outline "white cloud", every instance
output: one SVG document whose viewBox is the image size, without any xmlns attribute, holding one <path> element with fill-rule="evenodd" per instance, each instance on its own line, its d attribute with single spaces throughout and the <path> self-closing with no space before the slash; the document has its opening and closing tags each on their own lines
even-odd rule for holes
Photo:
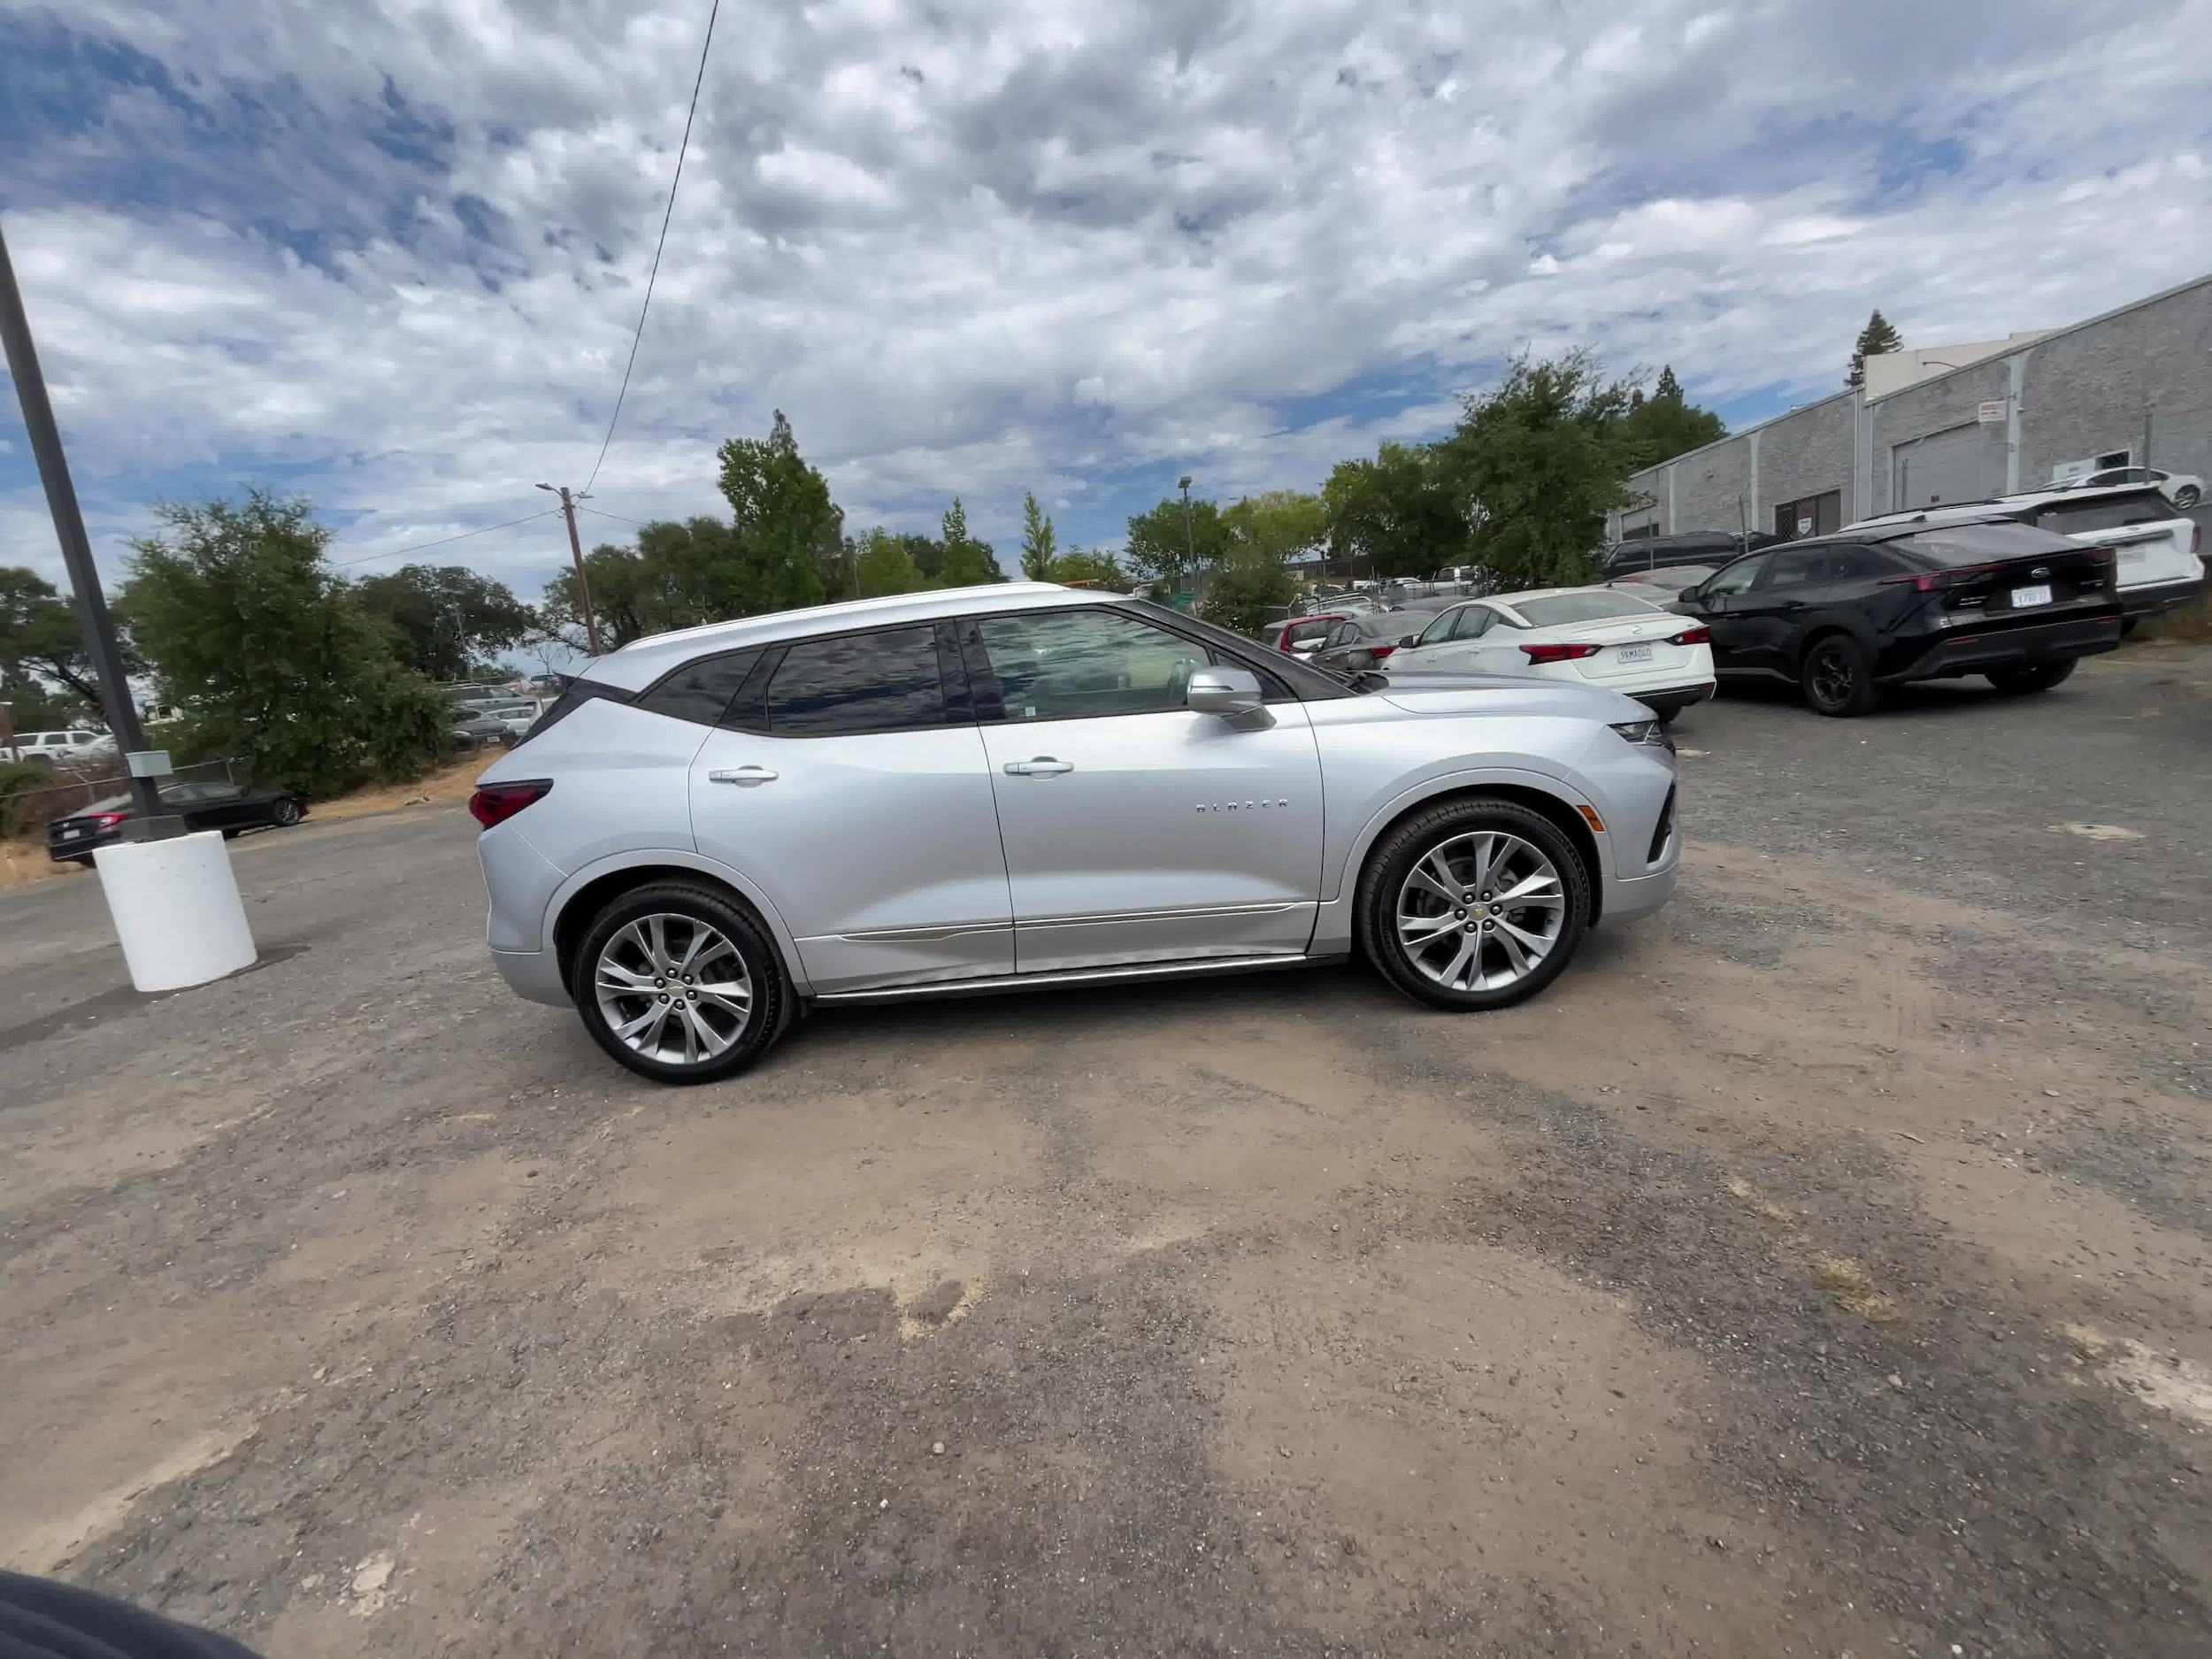
<svg viewBox="0 0 2212 1659">
<path fill-rule="evenodd" d="M 628 518 L 714 509 L 714 446 L 785 408 L 854 521 L 928 525 L 957 491 L 981 532 L 1010 545 L 1025 488 L 1065 502 L 1064 537 L 1095 543 L 1187 468 L 1213 493 L 1317 483 L 1333 459 L 1449 420 L 1451 396 L 1517 349 L 1589 342 L 1616 368 L 1671 361 L 1695 396 L 1826 392 L 1872 305 L 1916 338 L 1978 337 L 2075 319 L 2212 266 L 2199 75 L 2172 42 L 2206 35 L 2208 0 L 1824 7 L 1632 0 L 1602 12 L 1534 0 L 1419 9 L 1371 0 L 826 4 L 803 8 L 726 0 L 650 321 L 597 502 Z M 232 4 L 76 0 L 0 7 L 29 75 L 25 131 L 0 142 L 12 190 L 8 229 L 85 494 L 110 555 L 155 495 L 259 478 L 307 491 L 348 528 L 347 557 L 533 511 L 537 480 L 583 482 L 627 357 L 688 95 L 704 4 L 473 0 Z M 557 519 L 438 549 L 534 587 L 565 557 Z M 145 54 L 148 73 L 88 87 L 65 66 L 66 31 Z M 0 531 L 39 561 L 51 537 L 19 534 L 35 494 L 12 455 Z"/>
</svg>

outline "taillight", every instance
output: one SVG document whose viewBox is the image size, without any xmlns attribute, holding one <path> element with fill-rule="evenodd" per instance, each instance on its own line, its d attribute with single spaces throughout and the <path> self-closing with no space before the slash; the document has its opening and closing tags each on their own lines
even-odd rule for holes
<svg viewBox="0 0 2212 1659">
<path fill-rule="evenodd" d="M 1537 644 L 1520 647 L 1532 664 L 1544 664 L 1586 658 L 1597 655 L 1602 647 L 1596 644 Z"/>
<path fill-rule="evenodd" d="M 1379 661 L 1393 654 L 1397 648 L 1394 643 L 1370 647 L 1370 653 L 1372 659 Z"/>
<path fill-rule="evenodd" d="M 480 787 L 469 799 L 468 810 L 484 829 L 488 829 L 515 815 L 549 793 L 553 786 L 550 779 L 498 783 Z"/>
<path fill-rule="evenodd" d="M 2000 568 L 1994 563 L 1939 571 L 1898 574 L 1880 579 L 1881 585 L 1911 584 L 1916 591 L 1924 594 L 1963 585 L 1971 579 L 1987 575 Z"/>
<path fill-rule="evenodd" d="M 125 821 L 129 815 L 124 812 L 111 811 L 90 815 L 90 821 L 95 827 L 101 829 L 111 828 Z"/>
<path fill-rule="evenodd" d="M 1692 626 L 1671 637 L 1671 643 L 1684 646 L 1709 643 L 1711 637 L 1709 627 L 1701 625 Z"/>
<path fill-rule="evenodd" d="M 2191 549 L 2192 553 L 2200 553 L 2202 542 L 2203 526 L 2200 524 L 2193 525 Z"/>
</svg>

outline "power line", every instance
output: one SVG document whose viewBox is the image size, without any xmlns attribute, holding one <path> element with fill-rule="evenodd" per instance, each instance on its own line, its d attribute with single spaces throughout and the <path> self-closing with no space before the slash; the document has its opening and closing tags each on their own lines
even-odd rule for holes
<svg viewBox="0 0 2212 1659">
<path fill-rule="evenodd" d="M 696 77 L 669 194 L 669 197 L 626 369 L 602 449 L 580 495 L 588 494 L 611 445 L 635 364 L 675 203 L 689 135 L 697 107 L 719 0 L 713 0 L 703 43 Z"/>
<path fill-rule="evenodd" d="M 443 538 L 349 559 L 332 561 L 334 565 L 341 567 L 435 548 L 475 536 L 511 527 L 557 514 L 559 509 L 549 509 L 510 521 L 486 526 Z"/>
<path fill-rule="evenodd" d="M 579 505 L 580 510 L 601 517 L 640 527 L 643 527 L 643 521 L 634 520 L 597 509 L 583 505 L 580 501 Z"/>
</svg>

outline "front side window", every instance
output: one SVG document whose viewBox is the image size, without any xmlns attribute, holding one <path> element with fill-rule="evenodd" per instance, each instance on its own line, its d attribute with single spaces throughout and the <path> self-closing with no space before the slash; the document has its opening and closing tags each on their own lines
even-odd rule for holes
<svg viewBox="0 0 2212 1659">
<path fill-rule="evenodd" d="M 1741 594 L 1749 588 L 1772 557 L 1763 554 L 1738 560 L 1725 566 L 1701 586 L 1701 592 L 1708 597 Z"/>
<path fill-rule="evenodd" d="M 768 731 L 776 737 L 810 738 L 928 728 L 949 724 L 950 716 L 941 672 L 935 628 L 927 625 L 801 641 L 788 648 L 766 688 Z"/>
<path fill-rule="evenodd" d="M 1216 660 L 1205 648 L 1136 618 L 1098 608 L 982 618 L 977 625 L 992 673 L 998 682 L 1005 720 L 1023 722 L 1162 712 L 1184 708 L 1190 675 Z"/>
<path fill-rule="evenodd" d="M 1455 626 L 1473 607 L 1463 607 L 1440 614 L 1419 634 L 1417 643 L 1424 646 L 1438 643 L 1451 637 Z"/>
</svg>

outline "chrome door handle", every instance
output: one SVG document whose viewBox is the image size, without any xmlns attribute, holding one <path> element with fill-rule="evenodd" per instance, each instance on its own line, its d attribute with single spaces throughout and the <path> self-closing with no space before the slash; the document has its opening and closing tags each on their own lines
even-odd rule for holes
<svg viewBox="0 0 2212 1659">
<path fill-rule="evenodd" d="M 1019 776 L 1053 775 L 1069 772 L 1075 769 L 1072 764 L 1048 757 L 1040 757 L 1028 761 L 1006 763 L 1003 769 L 1008 774 Z"/>
<path fill-rule="evenodd" d="M 733 784 L 743 787 L 755 787 L 776 780 L 780 774 L 774 770 L 757 765 L 748 765 L 736 769 L 710 771 L 708 775 L 710 782 Z"/>
</svg>

